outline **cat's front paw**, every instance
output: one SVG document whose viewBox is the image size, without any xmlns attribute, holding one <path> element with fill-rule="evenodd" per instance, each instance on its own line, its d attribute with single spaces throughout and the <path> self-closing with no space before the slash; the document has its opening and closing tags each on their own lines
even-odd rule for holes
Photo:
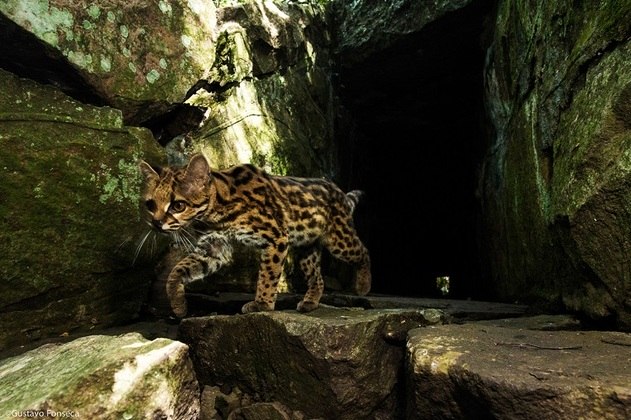
<svg viewBox="0 0 631 420">
<path fill-rule="evenodd" d="M 185 295 L 185 290 L 183 284 L 175 284 L 172 282 L 167 282 L 167 296 L 169 300 L 171 308 L 174 314 L 180 319 L 185 317 L 187 313 L 187 303 Z"/>
<path fill-rule="evenodd" d="M 274 306 L 269 304 L 253 301 L 247 303 L 242 307 L 241 312 L 245 314 L 255 312 L 271 311 L 274 310 Z"/>
<path fill-rule="evenodd" d="M 319 307 L 319 303 L 315 302 L 302 300 L 302 301 L 298 303 L 297 308 L 296 308 L 298 312 L 305 313 L 310 312 L 318 308 Z"/>
<path fill-rule="evenodd" d="M 181 319 L 185 317 L 187 313 L 187 306 L 185 302 L 184 304 L 177 306 L 172 304 L 172 308 L 173 312 L 176 316 L 176 317 Z"/>
</svg>

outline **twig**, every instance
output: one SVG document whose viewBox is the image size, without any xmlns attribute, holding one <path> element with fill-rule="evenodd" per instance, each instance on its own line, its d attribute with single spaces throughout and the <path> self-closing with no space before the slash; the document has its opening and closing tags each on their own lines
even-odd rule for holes
<svg viewBox="0 0 631 420">
<path fill-rule="evenodd" d="M 631 343 L 627 343 L 613 340 L 602 338 L 601 337 L 601 342 L 608 344 L 614 345 L 631 347 Z"/>
<path fill-rule="evenodd" d="M 497 346 L 509 346 L 521 348 L 530 348 L 542 350 L 577 350 L 582 349 L 582 346 L 562 346 L 558 347 L 548 346 L 541 346 L 533 344 L 527 343 L 514 343 L 498 342 L 494 344 Z"/>
</svg>

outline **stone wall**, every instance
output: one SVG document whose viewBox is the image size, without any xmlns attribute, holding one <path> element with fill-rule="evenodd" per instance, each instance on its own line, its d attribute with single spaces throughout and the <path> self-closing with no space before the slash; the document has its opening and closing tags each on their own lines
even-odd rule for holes
<svg viewBox="0 0 631 420">
<path fill-rule="evenodd" d="M 487 274 L 502 299 L 538 299 L 550 303 L 560 303 L 567 308 L 585 313 L 594 319 L 615 321 L 622 328 L 631 328 L 631 150 L 631 125 L 628 111 L 631 106 L 630 29 L 628 24 L 631 14 L 628 4 L 613 1 L 580 4 L 565 1 L 527 6 L 512 2 L 499 2 L 493 45 L 489 50 L 486 71 L 486 102 L 494 130 L 482 174 L 483 229 Z"/>
</svg>

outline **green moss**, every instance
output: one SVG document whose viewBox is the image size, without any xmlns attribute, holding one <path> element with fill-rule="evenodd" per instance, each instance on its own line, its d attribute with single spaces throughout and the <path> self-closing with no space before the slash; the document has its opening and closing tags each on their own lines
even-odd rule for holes
<svg viewBox="0 0 631 420">
<path fill-rule="evenodd" d="M 240 81 L 251 74 L 252 68 L 252 63 L 249 48 L 246 42 L 247 36 L 244 29 L 239 30 L 227 31 L 222 32 L 217 39 L 215 60 L 211 72 L 211 79 L 219 82 L 221 86 L 231 83 Z"/>
<path fill-rule="evenodd" d="M 268 152 L 264 152 L 259 150 L 253 150 L 250 162 L 258 166 L 265 168 L 272 173 L 278 175 L 291 175 L 291 154 L 284 148 L 282 143 L 277 142 L 272 145 L 272 150 Z"/>
<path fill-rule="evenodd" d="M 160 150 L 148 130 L 122 127 L 120 112 L 109 108 L 98 108 L 75 102 L 49 87 L 44 87 L 0 71 L 0 84 L 6 87 L 5 95 L 0 98 L 0 143 L 5 151 L 0 157 L 0 171 L 3 181 L 0 186 L 0 275 L 4 280 L 0 285 L 1 304 L 0 324 L 12 327 L 0 332 L 0 349 L 9 343 L 18 343 L 52 333 L 58 334 L 76 328 L 94 328 L 93 318 L 100 325 L 128 319 L 138 312 L 148 286 L 146 276 L 141 275 L 146 267 L 130 268 L 135 238 L 144 229 L 139 222 L 138 205 L 139 176 L 136 169 L 137 160 L 149 154 L 152 161 L 159 161 Z M 31 316 L 24 318 L 22 301 L 28 303 Z"/>
</svg>

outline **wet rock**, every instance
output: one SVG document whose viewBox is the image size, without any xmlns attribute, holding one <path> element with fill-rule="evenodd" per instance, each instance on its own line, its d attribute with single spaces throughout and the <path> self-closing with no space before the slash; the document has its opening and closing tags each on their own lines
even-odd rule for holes
<svg viewBox="0 0 631 420">
<path fill-rule="evenodd" d="M 346 310 L 322 308 L 306 315 L 293 312 L 274 312 L 232 316 L 216 316 L 184 319 L 180 325 L 179 339 L 189 344 L 198 377 L 202 384 L 230 389 L 237 387 L 252 398 L 252 402 L 278 402 L 293 410 L 302 412 L 308 418 L 330 418 L 343 419 L 376 417 L 395 418 L 399 413 L 399 404 L 403 399 L 400 374 L 403 361 L 404 344 L 407 330 L 429 324 L 423 310 Z"/>
<path fill-rule="evenodd" d="M 0 349 L 48 336 L 62 334 L 80 329 L 88 330 L 128 321 L 137 317 L 148 291 L 152 268 L 141 262 L 141 257 L 132 267 L 137 241 L 146 229 L 139 221 L 137 160 L 144 157 L 158 161 L 161 153 L 148 130 L 124 126 L 120 111 L 86 105 L 75 101 L 50 86 L 42 86 L 0 70 L 0 83 L 3 87 L 0 103 L 0 138 L 3 142 L 0 157 L 0 279 L 0 296 Z"/>
<path fill-rule="evenodd" d="M 439 418 L 461 419 L 470 418 L 557 418 L 561 419 L 586 418 L 622 419 L 631 416 L 631 357 L 629 335 L 624 333 L 585 331 L 537 331 L 472 324 L 432 327 L 410 331 L 407 352 L 408 398 L 407 419 Z"/>
<path fill-rule="evenodd" d="M 188 354 L 188 347 L 179 342 L 161 338 L 150 341 L 135 333 L 118 336 L 87 336 L 62 345 L 49 344 L 0 362 L 0 413 L 9 417 L 28 417 L 25 413 L 36 413 L 32 417 L 59 418 L 63 417 L 94 418 L 146 418 L 197 419 L 199 412 L 199 389 Z"/>
</svg>

